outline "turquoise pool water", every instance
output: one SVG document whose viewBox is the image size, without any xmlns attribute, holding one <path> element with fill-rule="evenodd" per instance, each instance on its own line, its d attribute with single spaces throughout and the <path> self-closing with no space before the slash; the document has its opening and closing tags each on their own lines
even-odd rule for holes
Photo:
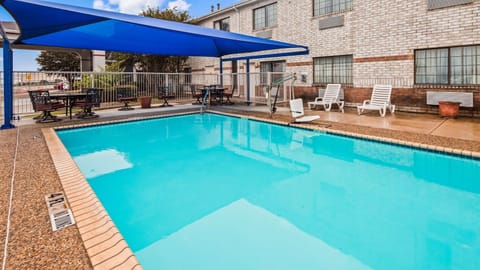
<svg viewBox="0 0 480 270">
<path fill-rule="evenodd" d="M 203 114 L 59 131 L 58 134 L 128 243 L 145 269 L 399 269 L 480 269 L 480 161 L 408 148 L 217 115 Z"/>
</svg>

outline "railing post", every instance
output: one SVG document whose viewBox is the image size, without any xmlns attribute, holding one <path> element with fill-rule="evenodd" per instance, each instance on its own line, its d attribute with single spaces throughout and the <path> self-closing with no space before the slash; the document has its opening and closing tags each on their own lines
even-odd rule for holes
<svg viewBox="0 0 480 270">
<path fill-rule="evenodd" d="M 11 120 L 13 115 L 13 73 L 13 55 L 10 42 L 4 35 L 3 42 L 3 53 L 4 75 L 4 123 L 1 127 L 1 129 L 5 129 L 14 128 L 15 126 L 11 124 Z"/>
<path fill-rule="evenodd" d="M 246 104 L 249 105 L 251 104 L 250 99 L 250 59 L 247 58 L 246 61 L 246 83 L 247 99 Z"/>
</svg>

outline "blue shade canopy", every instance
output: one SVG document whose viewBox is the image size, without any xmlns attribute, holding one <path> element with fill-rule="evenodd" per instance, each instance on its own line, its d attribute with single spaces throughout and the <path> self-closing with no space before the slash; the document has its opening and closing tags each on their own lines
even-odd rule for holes
<svg viewBox="0 0 480 270">
<path fill-rule="evenodd" d="M 305 51 L 308 47 L 223 31 L 182 23 L 92 9 L 42 1 L 26 0 L 0 0 L 1 4 L 9 11 L 19 26 L 21 32 L 20 37 L 13 43 L 19 45 L 71 48 L 116 51 L 136 53 L 184 56 L 196 56 L 219 57 L 226 55 L 278 49 L 301 49 Z"/>
</svg>

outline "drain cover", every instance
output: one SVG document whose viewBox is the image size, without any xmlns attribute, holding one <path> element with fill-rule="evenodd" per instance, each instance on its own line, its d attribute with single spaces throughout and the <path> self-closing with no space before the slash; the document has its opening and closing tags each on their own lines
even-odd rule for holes
<svg viewBox="0 0 480 270">
<path fill-rule="evenodd" d="M 67 204 L 66 199 L 62 191 L 57 193 L 53 193 L 45 196 L 46 201 L 51 222 L 53 231 L 56 231 L 74 224 L 75 222 L 72 213 Z"/>
</svg>

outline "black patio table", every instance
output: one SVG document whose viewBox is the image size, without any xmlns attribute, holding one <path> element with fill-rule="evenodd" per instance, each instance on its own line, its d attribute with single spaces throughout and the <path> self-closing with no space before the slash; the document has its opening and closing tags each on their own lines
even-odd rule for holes
<svg viewBox="0 0 480 270">
<path fill-rule="evenodd" d="M 216 102 L 218 98 L 219 105 L 223 103 L 223 94 L 226 89 L 227 88 L 216 86 L 218 85 L 210 85 L 212 86 L 208 86 L 203 89 L 202 90 L 202 96 L 205 96 L 206 91 L 208 90 L 209 92 L 209 99 L 210 105 L 214 105 L 214 103 L 212 103 L 212 100 L 216 100 L 214 101 Z"/>
<path fill-rule="evenodd" d="M 69 116 L 70 119 L 72 119 L 72 109 L 75 104 L 76 101 L 81 99 L 85 99 L 87 95 L 86 93 L 77 92 L 73 92 L 67 93 L 69 92 L 66 92 L 62 93 L 54 93 L 49 96 L 53 99 L 60 99 L 64 100 L 66 110 L 65 114 Z"/>
</svg>

